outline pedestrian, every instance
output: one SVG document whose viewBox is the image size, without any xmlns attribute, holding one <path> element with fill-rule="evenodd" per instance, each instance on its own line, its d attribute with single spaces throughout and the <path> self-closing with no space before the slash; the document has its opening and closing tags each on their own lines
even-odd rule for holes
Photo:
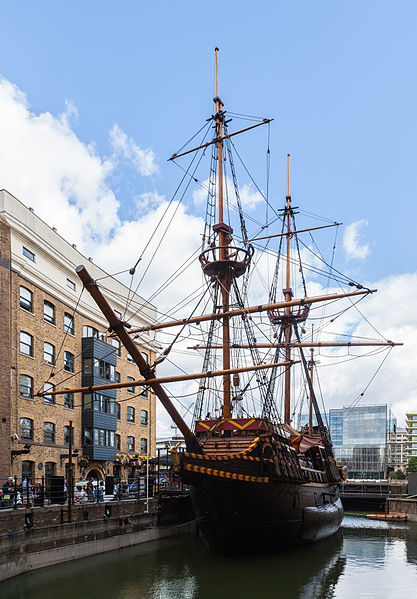
<svg viewBox="0 0 417 599">
<path fill-rule="evenodd" d="M 86 492 L 84 490 L 82 484 L 76 484 L 75 488 L 74 497 L 74 503 L 85 503 L 87 500 Z"/>
<path fill-rule="evenodd" d="M 94 486 L 93 484 L 94 480 L 93 478 L 90 478 L 87 484 L 87 491 L 88 501 L 93 502 L 95 501 Z"/>
<path fill-rule="evenodd" d="M 98 490 L 98 494 L 99 502 L 104 502 L 104 496 L 105 492 L 104 485 L 104 481 L 100 480 L 99 483 Z"/>
<path fill-rule="evenodd" d="M 4 484 L 2 488 L 3 492 L 3 507 L 12 507 L 13 505 L 16 490 L 15 489 L 15 483 L 14 478 L 10 476 Z"/>
</svg>

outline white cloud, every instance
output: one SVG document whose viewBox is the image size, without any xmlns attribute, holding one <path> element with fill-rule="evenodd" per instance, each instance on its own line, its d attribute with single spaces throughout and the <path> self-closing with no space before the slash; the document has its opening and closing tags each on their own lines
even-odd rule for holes
<svg viewBox="0 0 417 599">
<path fill-rule="evenodd" d="M 110 132 L 110 141 L 115 157 L 121 156 L 132 163 L 140 175 L 150 175 L 156 172 L 158 169 L 154 152 L 150 149 L 144 149 L 137 145 L 132 138 L 129 138 L 125 132 L 120 128 L 118 124 L 114 124 Z"/>
<path fill-rule="evenodd" d="M 360 220 L 355 222 L 354 222 L 347 226 L 343 238 L 343 244 L 346 254 L 347 259 L 357 259 L 364 260 L 370 253 L 369 244 L 361 244 L 360 239 L 360 229 L 368 224 L 366 220 Z"/>
</svg>

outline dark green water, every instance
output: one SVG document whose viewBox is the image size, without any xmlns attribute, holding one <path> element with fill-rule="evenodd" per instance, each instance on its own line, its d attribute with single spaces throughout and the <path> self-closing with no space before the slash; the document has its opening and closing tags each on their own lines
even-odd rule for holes
<svg viewBox="0 0 417 599">
<path fill-rule="evenodd" d="M 0 585 L 0 599 L 232 599 L 280 598 L 285 599 L 366 599 L 371 598 L 396 599 L 417 597 L 417 523 L 390 524 L 358 518 L 346 517 L 340 534 L 319 543 L 262 557 L 225 558 L 212 553 L 205 545 L 203 540 L 191 538 L 169 539 L 80 560 L 23 575 Z"/>
</svg>

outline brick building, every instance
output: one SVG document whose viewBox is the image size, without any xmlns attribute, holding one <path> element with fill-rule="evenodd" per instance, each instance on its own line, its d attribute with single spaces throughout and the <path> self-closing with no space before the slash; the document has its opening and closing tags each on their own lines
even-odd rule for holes
<svg viewBox="0 0 417 599">
<path fill-rule="evenodd" d="M 121 381 L 126 382 L 141 379 L 137 368 L 124 348 L 108 335 L 106 322 L 88 293 L 84 292 L 75 271 L 76 265 L 85 264 L 93 278 L 99 280 L 103 294 L 116 312 L 136 328 L 156 321 L 156 309 L 137 295 L 130 294 L 129 309 L 125 312 L 128 289 L 88 259 L 12 195 L 2 189 L 0 196 L 0 478 L 12 475 L 38 477 L 65 474 L 68 462 L 69 423 L 74 426 L 75 479 L 93 474 L 100 478 L 108 474 L 127 477 L 137 473 L 139 455 L 155 455 L 155 396 L 146 387 L 131 387 L 97 393 L 35 396 L 39 392 Z M 141 335 L 139 348 L 146 360 L 153 364 L 155 356 L 155 339 L 152 333 Z"/>
<path fill-rule="evenodd" d="M 407 448 L 407 434 L 405 429 L 397 427 L 396 431 L 388 434 L 388 467 L 390 471 L 397 471 L 399 470 L 405 473 L 408 465 Z"/>
</svg>

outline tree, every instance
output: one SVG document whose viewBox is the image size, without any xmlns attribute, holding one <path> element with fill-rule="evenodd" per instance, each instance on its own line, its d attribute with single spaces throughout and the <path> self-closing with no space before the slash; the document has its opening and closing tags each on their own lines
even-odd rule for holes
<svg viewBox="0 0 417 599">
<path fill-rule="evenodd" d="M 390 473 L 390 475 L 391 479 L 398 480 L 405 480 L 406 478 L 406 474 L 400 470 L 397 470 Z"/>
<path fill-rule="evenodd" d="M 417 457 L 411 457 L 408 462 L 407 473 L 417 473 Z"/>
</svg>

